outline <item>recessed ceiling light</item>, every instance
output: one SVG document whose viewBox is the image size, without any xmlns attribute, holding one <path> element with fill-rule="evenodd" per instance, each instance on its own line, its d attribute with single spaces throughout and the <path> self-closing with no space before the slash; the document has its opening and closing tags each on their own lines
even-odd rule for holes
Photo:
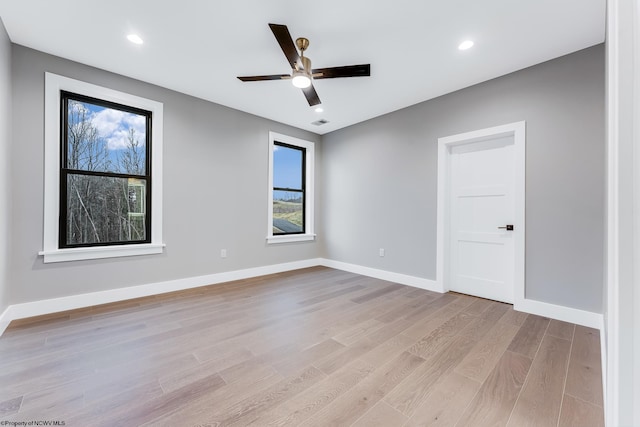
<svg viewBox="0 0 640 427">
<path fill-rule="evenodd" d="M 315 112 L 320 113 L 321 113 L 325 110 L 321 107 L 317 107 L 315 110 Z"/>
<path fill-rule="evenodd" d="M 470 48 L 474 45 L 474 42 L 470 40 L 465 40 L 467 41 L 463 41 L 458 47 L 459 50 L 466 50 Z"/>
<path fill-rule="evenodd" d="M 142 38 L 136 34 L 129 34 L 128 36 L 127 34 L 127 39 L 131 42 L 135 44 L 143 44 L 144 42 Z"/>
</svg>

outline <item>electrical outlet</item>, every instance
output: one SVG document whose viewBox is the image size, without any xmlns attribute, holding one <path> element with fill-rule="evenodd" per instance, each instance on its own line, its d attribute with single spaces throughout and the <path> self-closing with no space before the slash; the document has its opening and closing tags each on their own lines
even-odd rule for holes
<svg viewBox="0 0 640 427">
<path fill-rule="evenodd" d="M 380 248 L 379 251 L 379 255 L 380 257 L 384 257 L 385 255 L 385 250 L 384 248 Z"/>
<path fill-rule="evenodd" d="M 221 249 L 220 254 L 221 258 L 226 258 L 227 256 L 227 250 L 225 249 Z"/>
</svg>

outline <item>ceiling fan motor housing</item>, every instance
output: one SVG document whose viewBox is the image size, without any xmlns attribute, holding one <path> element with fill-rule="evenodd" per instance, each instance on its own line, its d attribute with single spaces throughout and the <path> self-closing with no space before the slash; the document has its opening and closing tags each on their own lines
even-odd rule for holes
<svg viewBox="0 0 640 427">
<path fill-rule="evenodd" d="M 302 67 L 305 73 L 309 75 L 311 74 L 311 60 L 307 57 L 301 56 Z"/>
</svg>

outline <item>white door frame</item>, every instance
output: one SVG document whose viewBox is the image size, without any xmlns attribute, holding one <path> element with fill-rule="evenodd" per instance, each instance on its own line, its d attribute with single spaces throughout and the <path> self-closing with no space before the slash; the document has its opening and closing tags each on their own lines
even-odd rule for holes
<svg viewBox="0 0 640 427">
<path fill-rule="evenodd" d="M 525 120 L 504 125 L 464 133 L 441 138 L 438 139 L 438 167 L 437 190 L 437 238 L 436 279 L 439 287 L 444 292 L 449 291 L 449 281 L 447 275 L 449 262 L 450 196 L 451 147 L 499 137 L 513 136 L 514 140 L 515 162 L 515 172 L 514 193 L 515 213 L 514 222 L 517 232 L 513 234 L 515 263 L 514 276 L 514 305 L 522 304 L 525 297 L 525 190 Z"/>
</svg>

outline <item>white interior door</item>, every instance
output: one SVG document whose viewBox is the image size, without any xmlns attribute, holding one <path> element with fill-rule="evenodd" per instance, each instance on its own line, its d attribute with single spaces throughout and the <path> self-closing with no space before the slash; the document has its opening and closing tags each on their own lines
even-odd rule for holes
<svg viewBox="0 0 640 427">
<path fill-rule="evenodd" d="M 516 163 L 515 158 L 514 135 L 491 138 L 451 147 L 450 157 L 449 202 L 450 221 L 449 238 L 449 290 L 510 303 L 514 302 L 514 236 L 522 224 L 516 224 L 514 188 Z"/>
</svg>

